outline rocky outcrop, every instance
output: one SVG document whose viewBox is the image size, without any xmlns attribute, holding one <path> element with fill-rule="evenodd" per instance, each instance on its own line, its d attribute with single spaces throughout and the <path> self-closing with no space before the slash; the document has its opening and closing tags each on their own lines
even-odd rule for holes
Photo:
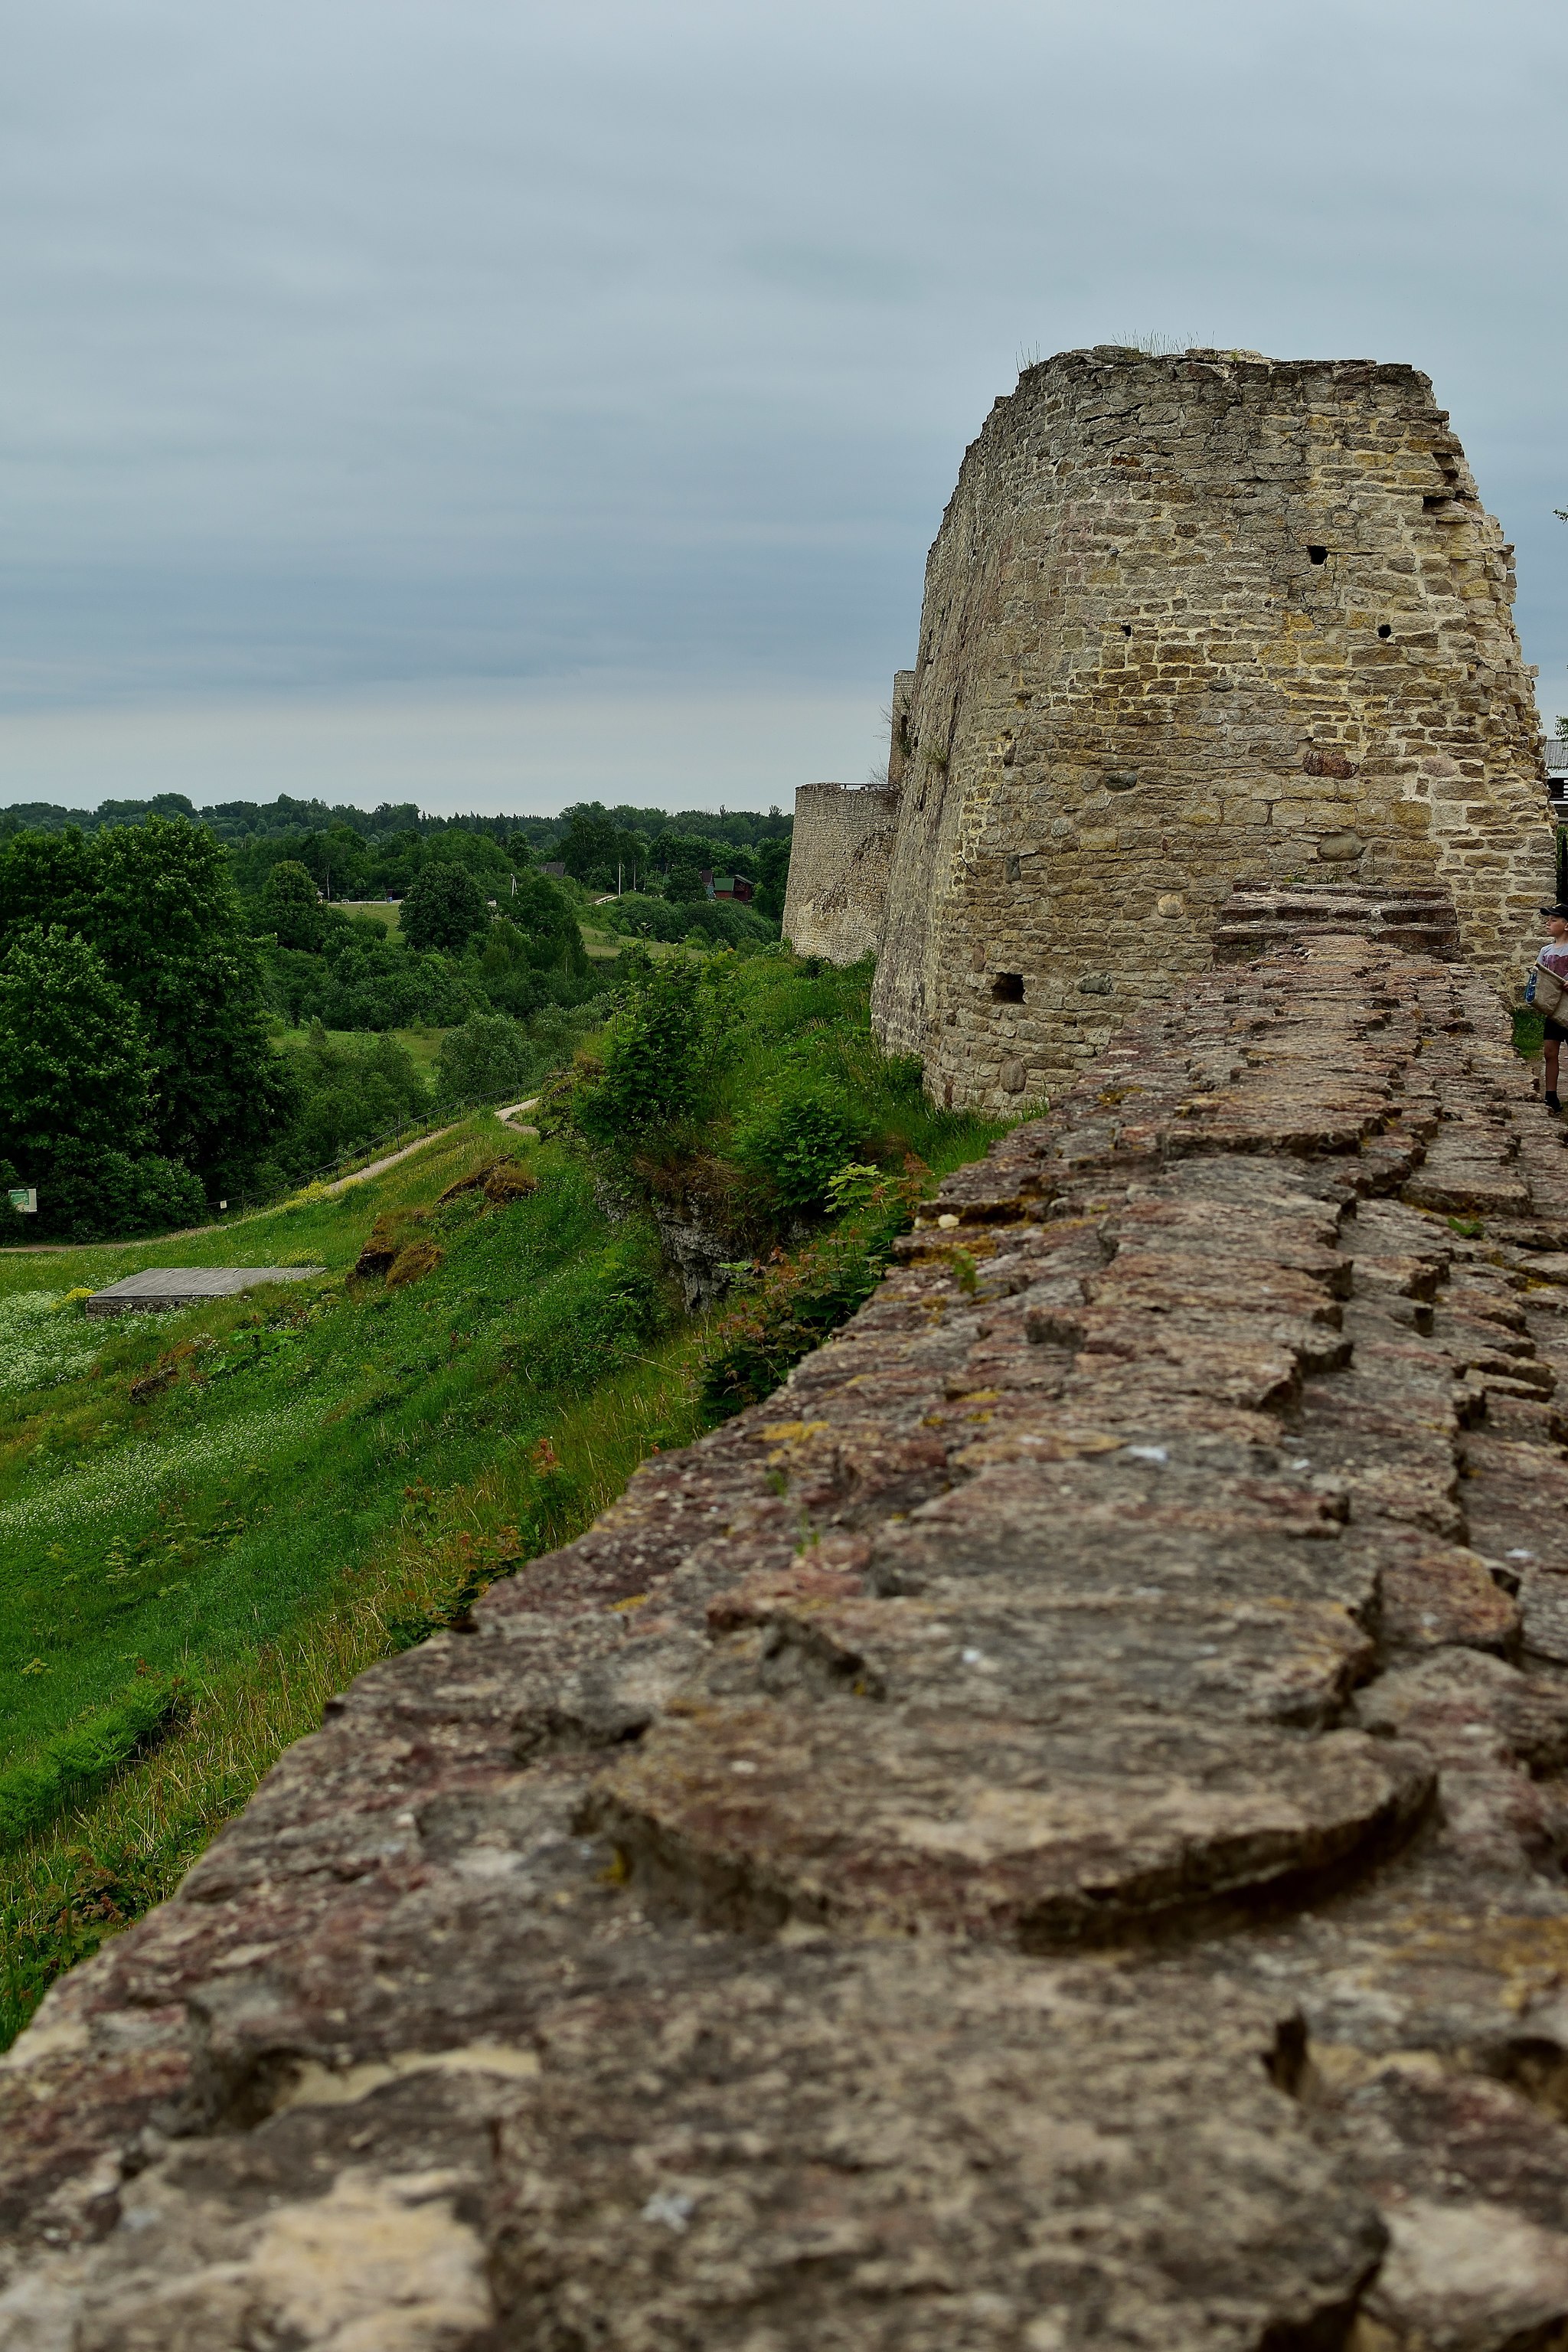
<svg viewBox="0 0 1568 2352">
<path fill-rule="evenodd" d="M 1555 1383 L 1568 1355 L 1568 1160 L 1471 973 L 1377 940 L 1334 935 L 1202 980 L 1128 1031 L 1053 1112 L 951 1180 L 873 1301 L 775 1397 L 684 1454 L 653 1459 L 593 1531 L 489 1592 L 468 1634 L 438 1637 L 353 1685 L 163 1907 L 56 1988 L 0 2076 L 0 2198 L 9 2252 L 0 2344 L 46 2352 L 325 2346 L 336 2352 L 735 2347 L 735 2352 L 1067 2352 L 1077 2346 L 1476 2352 L 1553 2344 L 1568 2327 L 1568 1476 Z"/>
</svg>

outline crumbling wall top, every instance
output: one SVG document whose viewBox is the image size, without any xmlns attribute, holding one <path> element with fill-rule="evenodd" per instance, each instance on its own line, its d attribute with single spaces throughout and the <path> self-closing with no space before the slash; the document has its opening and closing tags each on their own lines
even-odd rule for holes
<svg viewBox="0 0 1568 2352">
<path fill-rule="evenodd" d="M 947 1181 L 871 1304 L 773 1398 L 684 1453 L 655 1459 L 582 1540 L 491 1590 L 468 1636 L 442 1636 L 360 1678 L 162 1908 L 58 1986 L 0 2076 L 1 2341 L 84 2351 L 318 2340 L 454 2352 L 566 2341 L 950 2352 L 1355 2343 L 1494 2352 L 1568 2328 L 1568 2139 L 1552 2087 L 1568 2065 L 1563 1777 L 1568 1761 L 1568 1487 L 1554 1390 L 1568 1359 L 1568 1162 L 1473 973 L 1374 940 L 1335 934 L 1195 982 L 1142 1015 L 1052 1111 Z"/>
</svg>

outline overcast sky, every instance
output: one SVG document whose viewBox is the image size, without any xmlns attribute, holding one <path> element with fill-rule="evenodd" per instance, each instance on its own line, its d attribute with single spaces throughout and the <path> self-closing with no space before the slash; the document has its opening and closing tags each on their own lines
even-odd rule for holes
<svg viewBox="0 0 1568 2352">
<path fill-rule="evenodd" d="M 1520 558 L 1520 620 L 1549 724 L 1568 699 L 1568 465 L 1562 422 L 1568 10 L 1553 0 L 5 0 L 0 142 L 0 801 L 183 789 L 197 800 L 312 790 L 338 799 L 549 810 L 581 796 L 765 806 L 812 776 L 863 777 L 877 753 L 892 669 L 912 657 L 922 564 L 963 450 L 1025 356 L 1155 333 L 1277 354 L 1408 360 L 1429 372 Z"/>
</svg>

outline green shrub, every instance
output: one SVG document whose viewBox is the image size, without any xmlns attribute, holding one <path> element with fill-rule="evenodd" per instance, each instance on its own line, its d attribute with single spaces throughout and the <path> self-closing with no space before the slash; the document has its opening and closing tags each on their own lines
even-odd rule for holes
<svg viewBox="0 0 1568 2352">
<path fill-rule="evenodd" d="M 620 935 L 673 943 L 695 940 L 704 947 L 717 944 L 734 946 L 770 944 L 778 939 L 777 922 L 742 902 L 663 899 L 648 895 L 628 893 L 595 911 L 595 919 L 605 929 Z"/>
<path fill-rule="evenodd" d="M 1511 1015 L 1513 1050 L 1524 1059 L 1536 1059 L 1542 1055 L 1543 1045 L 1543 1016 L 1531 1003 L 1514 1008 Z"/>
<path fill-rule="evenodd" d="M 331 1039 L 319 1022 L 312 1024 L 302 1050 L 290 1050 L 282 1059 L 296 1090 L 296 1110 L 290 1128 L 275 1148 L 279 1173 L 295 1181 L 338 1160 L 360 1145 L 380 1137 L 404 1120 L 418 1121 L 431 1109 L 430 1094 L 406 1049 L 390 1035 L 353 1040 Z"/>
<path fill-rule="evenodd" d="M 817 1087 L 758 1104 L 736 1124 L 733 1147 L 736 1160 L 752 1179 L 765 1182 L 784 1208 L 805 1211 L 819 1210 L 829 1202 L 832 1181 L 863 1141 L 863 1122 L 854 1117 L 846 1099 Z"/>
<path fill-rule="evenodd" d="M 206 1198 L 200 1181 L 182 1164 L 150 1154 L 135 1155 L 63 1143 L 50 1162 L 20 1177 L 11 1162 L 0 1161 L 0 1185 L 36 1181 L 39 1202 L 36 1217 L 11 1216 L 7 1240 L 92 1240 L 156 1234 L 201 1223 L 207 1214 Z"/>
<path fill-rule="evenodd" d="M 791 1370 L 859 1308 L 872 1294 L 885 1271 L 893 1241 L 910 1224 L 918 1180 L 884 1185 L 856 1216 L 789 1259 L 779 1258 L 718 1322 L 705 1349 L 699 1375 L 699 1403 L 711 1426 L 773 1393 Z"/>
<path fill-rule="evenodd" d="M 442 1040 L 438 1061 L 438 1091 L 448 1101 L 500 1103 L 527 1086 L 535 1064 L 525 1036 L 516 1022 L 503 1014 L 474 1014 Z"/>
<path fill-rule="evenodd" d="M 611 1020 L 601 1062 L 573 1091 L 573 1119 L 579 1131 L 592 1142 L 623 1149 L 673 1121 L 686 1120 L 700 1112 L 707 1095 L 716 1027 L 713 999 L 704 987 L 702 971 L 689 963 L 644 964 L 634 968 L 621 1007 Z"/>
</svg>

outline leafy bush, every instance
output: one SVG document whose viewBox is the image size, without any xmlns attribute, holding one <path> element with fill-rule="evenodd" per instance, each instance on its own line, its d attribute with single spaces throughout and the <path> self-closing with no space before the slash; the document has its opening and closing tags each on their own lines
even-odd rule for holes
<svg viewBox="0 0 1568 2352">
<path fill-rule="evenodd" d="M 740 903 L 710 901 L 700 891 L 693 901 L 680 901 L 629 893 L 595 910 L 595 919 L 606 929 L 620 935 L 672 943 L 685 941 L 694 929 L 704 943 L 733 946 L 770 944 L 778 939 L 778 924 L 758 909 Z"/>
<path fill-rule="evenodd" d="M 302 1050 L 290 1050 L 284 1059 L 296 1088 L 297 1114 L 286 1138 L 277 1150 L 275 1163 L 282 1178 L 296 1181 L 316 1170 L 328 1167 L 363 1143 L 373 1141 L 403 1120 L 419 1120 L 431 1109 L 431 1096 L 406 1050 L 395 1038 L 379 1036 L 354 1043 L 334 1041 L 315 1023 Z"/>
<path fill-rule="evenodd" d="M 1513 1008 L 1511 1017 L 1513 1051 L 1527 1060 L 1539 1058 L 1542 1052 L 1544 1037 L 1542 1014 L 1531 1004 Z"/>
<path fill-rule="evenodd" d="M 700 1112 L 706 1092 L 718 1025 L 713 997 L 698 968 L 686 962 L 645 962 L 632 970 L 628 989 L 610 1023 L 600 1065 L 579 1083 L 573 1095 L 572 1118 L 580 1133 L 595 1142 L 624 1148 L 672 1121 L 688 1120 Z"/>
<path fill-rule="evenodd" d="M 863 1139 L 863 1128 L 843 1097 L 819 1087 L 760 1103 L 736 1123 L 733 1147 L 735 1159 L 752 1179 L 765 1183 L 784 1208 L 806 1211 L 821 1209 L 828 1203 L 832 1181 Z"/>
<path fill-rule="evenodd" d="M 461 1027 L 449 1033 L 442 1041 L 438 1060 L 438 1092 L 447 1101 L 501 1103 L 526 1086 L 534 1066 L 527 1039 L 516 1023 L 503 1014 L 471 1014 Z"/>
<path fill-rule="evenodd" d="M 699 1381 L 700 1403 L 710 1426 L 772 1394 L 794 1368 L 865 1303 L 882 1276 L 894 1238 L 910 1224 L 920 1178 L 883 1185 L 853 1219 L 810 1244 L 792 1259 L 777 1256 L 757 1283 L 719 1320 L 705 1349 Z"/>
<path fill-rule="evenodd" d="M 200 1181 L 184 1166 L 153 1154 L 132 1155 L 73 1144 L 64 1144 L 42 1168 L 34 1163 L 24 1177 L 11 1161 L 0 1160 L 0 1188 L 36 1181 L 38 1193 L 37 1213 L 24 1219 L 11 1212 L 9 1240 L 99 1240 L 150 1234 L 202 1223 L 207 1213 L 207 1199 Z"/>
</svg>

